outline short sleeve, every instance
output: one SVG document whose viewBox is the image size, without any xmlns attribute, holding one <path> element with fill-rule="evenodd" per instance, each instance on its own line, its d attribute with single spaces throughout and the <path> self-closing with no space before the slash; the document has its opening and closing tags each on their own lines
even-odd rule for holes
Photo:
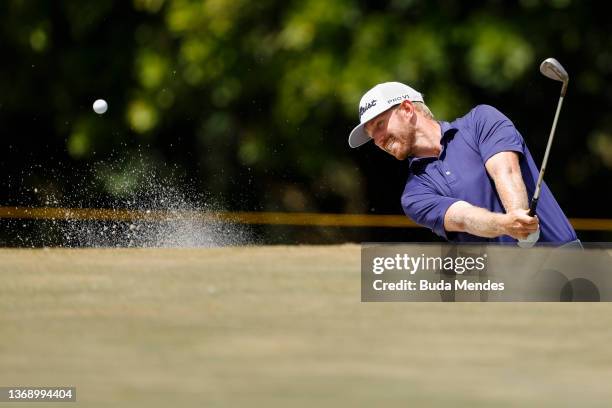
<svg viewBox="0 0 612 408">
<path fill-rule="evenodd" d="M 476 142 L 478 146 L 480 154 L 484 163 L 494 155 L 503 151 L 514 151 L 525 155 L 525 146 L 523 138 L 509 118 L 493 107 L 488 105 L 479 105 L 472 110 L 472 117 Z"/>
<path fill-rule="evenodd" d="M 406 215 L 418 224 L 427 227 L 442 238 L 447 239 L 446 232 L 444 228 L 444 217 L 449 207 L 456 202 L 461 200 L 455 198 L 447 197 L 439 194 L 429 186 L 418 176 L 411 175 L 408 180 L 401 199 L 401 204 Z"/>
</svg>

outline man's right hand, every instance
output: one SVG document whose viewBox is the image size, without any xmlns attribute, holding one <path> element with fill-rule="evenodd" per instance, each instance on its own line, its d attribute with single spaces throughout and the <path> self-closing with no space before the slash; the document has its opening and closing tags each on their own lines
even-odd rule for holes
<svg viewBox="0 0 612 408">
<path fill-rule="evenodd" d="M 539 228 L 539 221 L 537 216 L 532 217 L 528 215 L 529 211 L 528 209 L 517 209 L 504 214 L 502 221 L 502 227 L 506 234 L 518 240 L 521 239 L 525 239 Z"/>
<path fill-rule="evenodd" d="M 464 201 L 457 201 L 449 207 L 445 215 L 444 223 L 445 231 L 450 232 L 457 231 L 462 232 L 466 232 L 476 236 L 488 238 L 494 238 L 503 235 L 508 235 L 518 240 L 527 238 L 530 233 L 537 231 L 539 224 L 538 218 L 529 216 L 527 209 L 521 209 L 513 210 L 507 213 L 494 213 L 482 208 L 476 207 Z"/>
</svg>

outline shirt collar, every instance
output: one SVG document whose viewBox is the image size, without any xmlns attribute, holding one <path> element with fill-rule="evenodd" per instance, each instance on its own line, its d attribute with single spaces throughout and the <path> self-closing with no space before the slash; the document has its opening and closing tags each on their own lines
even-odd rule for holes
<svg viewBox="0 0 612 408">
<path fill-rule="evenodd" d="M 442 140 L 444 140 L 448 135 L 448 131 L 452 129 L 457 129 L 456 127 L 452 126 L 452 124 L 448 122 L 442 121 L 438 121 L 439 124 L 441 128 Z"/>
</svg>

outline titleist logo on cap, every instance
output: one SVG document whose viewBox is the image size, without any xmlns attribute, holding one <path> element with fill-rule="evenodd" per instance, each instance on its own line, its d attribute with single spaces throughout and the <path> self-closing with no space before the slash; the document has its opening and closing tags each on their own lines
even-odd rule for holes
<svg viewBox="0 0 612 408">
<path fill-rule="evenodd" d="M 364 106 L 360 106 L 359 111 L 360 118 L 368 109 L 369 109 L 375 106 L 377 101 L 376 99 L 373 100 L 365 104 L 367 105 Z"/>
</svg>

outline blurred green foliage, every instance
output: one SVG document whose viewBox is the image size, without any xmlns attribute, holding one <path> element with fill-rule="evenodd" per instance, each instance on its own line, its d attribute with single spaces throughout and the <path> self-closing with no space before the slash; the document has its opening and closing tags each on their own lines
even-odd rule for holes
<svg viewBox="0 0 612 408">
<path fill-rule="evenodd" d="M 411 0 L 366 1 L 356 0 L 247 1 L 243 0 L 101 0 L 94 2 L 4 0 L 0 5 L 0 50 L 4 58 L 0 68 L 0 121 L 4 146 L 2 171 L 8 176 L 2 191 L 4 203 L 14 202 L 23 184 L 44 182 L 66 191 L 81 168 L 113 155 L 145 150 L 155 152 L 145 157 L 175 164 L 196 180 L 199 188 L 232 209 L 400 213 L 399 199 L 406 173 L 405 164 L 394 162 L 370 146 L 352 152 L 345 143 L 349 132 L 357 121 L 357 104 L 363 92 L 380 81 L 399 80 L 419 89 L 438 118 L 450 120 L 467 112 L 476 103 L 494 104 L 514 120 L 537 158 L 541 157 L 558 93 L 557 85 L 538 75 L 539 61 L 553 55 L 567 67 L 572 79 L 550 167 L 549 182 L 569 216 L 609 216 L 609 201 L 597 197 L 597 186 L 608 181 L 612 164 L 612 81 L 612 36 L 603 6 L 585 2 L 532 0 L 508 3 L 497 0 L 472 2 Z M 34 163 L 57 168 L 65 177 L 32 176 Z M 109 111 L 101 117 L 94 114 L 90 106 L 97 97 L 109 101 Z M 99 188 L 113 195 L 113 179 L 125 184 L 127 175 L 108 172 L 110 179 Z"/>
</svg>

